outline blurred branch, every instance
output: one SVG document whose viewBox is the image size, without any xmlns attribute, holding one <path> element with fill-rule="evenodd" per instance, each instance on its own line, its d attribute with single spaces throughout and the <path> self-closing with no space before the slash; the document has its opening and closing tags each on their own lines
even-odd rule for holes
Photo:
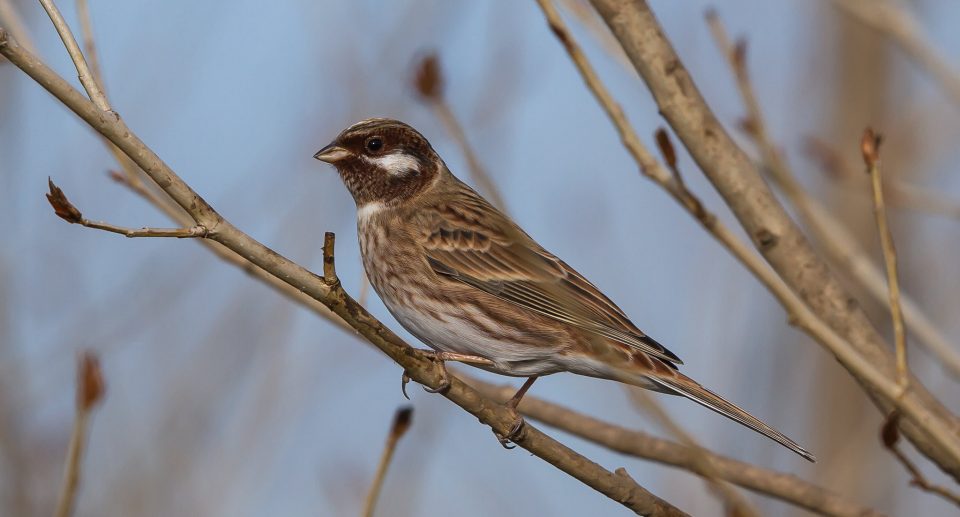
<svg viewBox="0 0 960 517">
<path fill-rule="evenodd" d="M 881 137 L 868 128 L 864 132 L 861 144 L 861 150 L 866 167 L 871 180 L 873 196 L 874 213 L 886 269 L 889 294 L 889 304 L 893 326 L 898 378 L 898 382 L 902 390 L 907 390 L 909 383 L 909 373 L 907 363 L 906 334 L 900 301 L 900 292 L 898 276 L 897 257 L 892 234 L 889 228 L 884 199 L 880 163 L 880 153 Z"/>
<path fill-rule="evenodd" d="M 394 452 L 399 441 L 407 431 L 412 424 L 413 406 L 405 406 L 396 411 L 390 431 L 373 481 L 366 498 L 362 515 L 366 517 L 373 517 L 376 504 L 380 494 L 384 478 L 393 456 Z"/>
<path fill-rule="evenodd" d="M 960 71 L 953 68 L 949 62 L 929 41 L 923 34 L 923 30 L 913 15 L 902 7 L 888 0 L 830 0 L 838 9 L 867 26 L 871 27 L 887 36 L 930 73 L 955 103 L 960 104 Z"/>
<path fill-rule="evenodd" d="M 31 53 L 36 53 L 36 47 L 31 38 L 19 13 L 10 0 L 0 0 L 0 25 L 7 27 L 10 33 L 14 38 L 17 41 Z"/>
<path fill-rule="evenodd" d="M 379 348 L 396 362 L 417 382 L 435 389 L 440 387 L 443 380 L 442 367 L 422 351 L 412 348 L 355 302 L 338 284 L 331 286 L 323 279 L 253 239 L 227 221 L 190 187 L 130 130 L 117 114 L 101 110 L 35 57 L 7 38 L 6 32 L 0 29 L 0 52 L 90 125 L 109 139 L 148 174 L 151 179 L 199 225 L 207 229 L 206 238 L 218 242 L 262 269 L 327 306 L 367 340 Z M 598 491 L 638 513 L 654 515 L 686 515 L 669 503 L 650 493 L 624 474 L 610 472 L 529 425 L 516 438 L 515 443 Z M 442 395 L 475 416 L 498 433 L 506 435 L 514 423 L 512 412 L 502 405 L 485 398 L 455 377 L 449 377 L 449 387 Z"/>
<path fill-rule="evenodd" d="M 89 68 L 82 52 L 68 25 L 53 0 L 38 0 L 51 20 L 77 70 L 79 80 L 93 103 L 100 109 L 104 111 L 111 111 L 111 108 L 95 77 Z"/>
<path fill-rule="evenodd" d="M 104 80 L 103 79 L 93 33 L 93 29 L 87 0 L 76 0 L 76 6 L 81 28 L 81 32 L 84 48 L 84 53 L 88 60 L 94 79 L 106 97 Z"/>
<path fill-rule="evenodd" d="M 445 80 L 439 58 L 434 52 L 424 57 L 418 65 L 414 77 L 414 86 L 421 99 L 428 105 L 457 143 L 467 161 L 472 181 L 498 209 L 505 210 L 506 206 L 499 190 L 482 164 L 473 148 L 470 144 L 462 125 L 447 101 L 445 97 Z"/>
<path fill-rule="evenodd" d="M 899 388 L 891 379 L 895 372 L 887 344 L 850 294 L 846 292 L 779 203 L 748 156 L 731 139 L 708 106 L 644 0 L 625 3 L 617 0 L 592 0 L 593 4 L 619 41 L 656 100 L 659 109 L 699 166 L 718 191 L 767 261 L 793 291 L 781 301 L 791 315 L 793 322 L 806 330 L 830 350 L 844 367 L 857 379 L 885 415 L 895 406 L 908 417 L 904 423 L 904 432 L 921 451 L 956 479 L 960 480 L 960 421 L 915 379 L 909 380 L 913 388 L 901 400 Z"/>
<path fill-rule="evenodd" d="M 960 201 L 944 196 L 933 190 L 893 178 L 886 178 L 884 182 L 885 191 L 889 193 L 888 200 L 889 206 L 934 215 L 939 215 L 960 220 Z M 829 144 L 823 140 L 813 136 L 804 138 L 803 149 L 806 155 L 818 163 L 828 179 L 837 182 L 840 186 L 858 194 L 863 195 L 859 182 L 859 174 L 854 174 L 854 167 L 846 160 Z M 906 311 L 907 321 L 910 321 L 909 311 Z"/>
<path fill-rule="evenodd" d="M 97 356 L 92 351 L 85 351 L 78 357 L 76 387 L 76 413 L 68 451 L 63 483 L 54 515 L 58 517 L 68 517 L 73 514 L 80 480 L 80 475 L 84 449 L 86 444 L 90 417 L 92 410 L 102 398 L 105 391 L 105 387 Z"/>
<path fill-rule="evenodd" d="M 605 422 L 590 416 L 532 396 L 526 396 L 517 408 L 521 413 L 544 424 L 564 431 L 617 452 L 679 468 L 697 474 L 695 451 L 685 445 Z M 700 453 L 709 461 L 716 477 L 747 489 L 821 514 L 848 517 L 878 517 L 882 514 L 847 500 L 842 495 L 803 480 L 794 475 L 770 470 L 723 456 L 703 449 Z M 470 377 L 461 375 L 464 380 L 485 395 L 499 401 L 505 401 L 514 394 L 515 388 L 511 386 L 499 386 Z"/>
<path fill-rule="evenodd" d="M 881 440 L 885 448 L 890 451 L 911 475 L 911 479 L 910 484 L 923 490 L 937 495 L 949 501 L 960 507 L 960 496 L 941 486 L 930 483 L 915 464 L 910 460 L 902 450 L 898 447 L 899 435 L 898 425 L 899 421 L 899 413 L 893 412 L 886 420 L 881 430 Z"/>
<path fill-rule="evenodd" d="M 769 135 L 763 114 L 749 76 L 746 61 L 747 46 L 744 39 L 732 45 L 720 19 L 714 11 L 709 11 L 706 17 L 719 50 L 727 59 L 734 74 L 739 92 L 747 110 L 747 117 L 743 124 L 748 135 L 755 141 L 768 175 L 796 209 L 799 216 L 833 262 L 849 273 L 880 303 L 886 303 L 887 285 L 882 274 L 864 250 L 857 245 L 857 240 L 814 198 L 801 185 Z M 906 317 L 924 345 L 939 361 L 942 366 L 955 377 L 960 378 L 960 353 L 928 318 L 915 302 L 905 296 L 904 302 Z"/>
</svg>

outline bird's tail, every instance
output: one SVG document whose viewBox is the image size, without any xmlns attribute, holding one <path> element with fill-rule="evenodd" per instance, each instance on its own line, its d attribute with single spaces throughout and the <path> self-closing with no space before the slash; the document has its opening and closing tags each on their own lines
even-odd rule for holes
<svg viewBox="0 0 960 517">
<path fill-rule="evenodd" d="M 680 395 L 743 425 L 777 442 L 812 462 L 817 461 L 813 455 L 787 436 L 730 402 L 678 372 L 674 372 L 672 377 L 648 375 L 629 383 L 647 388 L 651 388 L 666 393 Z"/>
</svg>

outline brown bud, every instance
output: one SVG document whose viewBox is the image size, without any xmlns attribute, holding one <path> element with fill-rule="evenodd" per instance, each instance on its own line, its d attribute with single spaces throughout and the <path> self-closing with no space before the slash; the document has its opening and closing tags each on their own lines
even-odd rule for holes
<svg viewBox="0 0 960 517">
<path fill-rule="evenodd" d="M 432 52 L 424 57 L 420 62 L 417 67 L 414 78 L 414 85 L 418 94 L 428 101 L 438 101 L 442 99 L 444 87 L 444 80 L 440 63 L 439 58 L 436 53 Z"/>
<path fill-rule="evenodd" d="M 87 350 L 82 352 L 78 358 L 77 381 L 77 406 L 79 411 L 88 411 L 101 400 L 105 392 L 105 386 L 98 358 L 95 352 Z"/>
<path fill-rule="evenodd" d="M 412 424 L 413 407 L 408 405 L 400 408 L 396 411 L 390 433 L 391 437 L 395 439 L 398 439 L 406 433 Z"/>
<path fill-rule="evenodd" d="M 879 151 L 882 140 L 882 136 L 879 134 L 874 132 L 873 129 L 868 127 L 864 131 L 861 143 L 861 152 L 865 163 L 868 168 L 874 167 L 880 159 Z"/>
<path fill-rule="evenodd" d="M 677 159 L 675 151 L 667 132 L 664 128 L 660 127 L 655 131 L 655 139 L 659 149 L 665 161 L 670 169 L 675 169 L 677 165 Z"/>
<path fill-rule="evenodd" d="M 71 223 L 79 223 L 82 219 L 82 214 L 67 198 L 61 189 L 54 184 L 50 178 L 48 178 L 49 192 L 46 196 L 49 202 L 58 216 Z"/>
<path fill-rule="evenodd" d="M 887 417 L 881 429 L 881 439 L 886 448 L 893 448 L 899 440 L 899 431 L 898 427 L 899 419 L 899 411 L 894 410 Z"/>
</svg>

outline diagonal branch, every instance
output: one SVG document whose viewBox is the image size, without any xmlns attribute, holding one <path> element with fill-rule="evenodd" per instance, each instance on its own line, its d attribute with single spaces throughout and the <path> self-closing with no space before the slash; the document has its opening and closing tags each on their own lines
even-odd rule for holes
<svg viewBox="0 0 960 517">
<path fill-rule="evenodd" d="M 880 303 L 885 303 L 887 290 L 882 273 L 841 222 L 831 215 L 829 211 L 803 188 L 788 163 L 777 149 L 767 130 L 765 120 L 747 70 L 745 41 L 732 45 L 721 21 L 715 11 L 708 11 L 707 20 L 717 45 L 733 70 L 739 92 L 747 112 L 746 126 L 750 137 L 755 141 L 769 177 L 795 208 L 799 217 L 833 263 L 852 275 L 855 280 Z M 942 366 L 955 376 L 960 377 L 960 354 L 912 299 L 904 297 L 904 314 L 920 341 L 939 359 Z"/>
<path fill-rule="evenodd" d="M 816 320 L 807 323 L 825 327 L 819 330 L 840 336 L 839 348 L 829 347 L 840 362 L 859 382 L 884 414 L 897 406 L 905 412 L 904 433 L 926 455 L 954 478 L 960 480 L 960 421 L 915 379 L 910 380 L 913 389 L 901 399 L 897 398 L 900 391 L 890 380 L 895 373 L 889 347 L 851 295 L 842 286 L 777 200 L 750 159 L 729 136 L 707 104 L 645 1 L 590 0 L 620 42 L 637 71 L 652 93 L 661 112 L 696 162 L 723 198 L 769 264 L 802 300 Z"/>
<path fill-rule="evenodd" d="M 7 39 L 6 32 L 0 29 L 0 53 L 35 80 L 92 127 L 109 139 L 139 166 L 182 208 L 188 213 L 196 224 L 207 228 L 207 238 L 218 242 L 262 269 L 327 306 L 365 338 L 394 360 L 418 383 L 435 388 L 440 387 L 442 382 L 441 368 L 426 354 L 409 346 L 352 299 L 339 285 L 331 286 L 323 279 L 253 239 L 224 219 L 131 131 L 116 113 L 101 110 L 30 53 Z M 621 471 L 614 474 L 546 435 L 529 424 L 519 434 L 515 443 L 589 486 L 638 513 L 648 515 L 686 515 L 671 504 L 650 493 Z M 444 396 L 502 435 L 509 433 L 514 421 L 511 412 L 504 406 L 486 398 L 455 377 L 450 377 Z"/>
</svg>

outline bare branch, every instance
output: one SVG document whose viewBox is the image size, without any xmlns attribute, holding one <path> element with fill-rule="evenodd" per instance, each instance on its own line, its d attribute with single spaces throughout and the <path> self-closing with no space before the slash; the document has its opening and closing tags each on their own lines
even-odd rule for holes
<svg viewBox="0 0 960 517">
<path fill-rule="evenodd" d="M 77 70 L 79 80 L 90 98 L 97 107 L 103 111 L 111 111 L 110 106 L 95 77 L 88 66 L 81 50 L 68 25 L 53 0 L 39 0 L 57 31 L 67 51 Z"/>
<path fill-rule="evenodd" d="M 719 50 L 727 59 L 734 74 L 738 89 L 747 111 L 745 123 L 748 135 L 755 141 L 768 175 L 796 209 L 799 216 L 833 263 L 847 271 L 880 303 L 886 303 L 886 284 L 882 274 L 865 251 L 857 245 L 857 241 L 845 228 L 843 223 L 835 218 L 814 198 L 801 185 L 787 162 L 777 148 L 767 130 L 765 120 L 747 70 L 746 57 L 746 43 L 742 39 L 737 45 L 731 44 L 721 20 L 714 11 L 708 11 L 707 20 Z M 960 377 L 960 353 L 928 318 L 914 301 L 904 298 L 906 317 L 924 345 L 939 359 L 944 368 L 956 377 Z"/>
<path fill-rule="evenodd" d="M 103 397 L 105 392 L 105 387 L 97 355 L 90 351 L 85 351 L 78 357 L 77 370 L 76 401 L 76 413 L 68 451 L 63 483 L 54 516 L 59 517 L 68 517 L 73 514 L 80 480 L 81 468 L 84 449 L 86 445 L 90 415 L 93 409 Z"/>
<path fill-rule="evenodd" d="M 81 213 L 67 198 L 61 189 L 48 179 L 50 192 L 45 195 L 58 216 L 70 223 L 123 235 L 130 238 L 137 237 L 163 237 L 186 238 L 204 238 L 208 231 L 201 224 L 188 228 L 160 229 L 154 228 L 145 228 L 135 229 L 116 226 L 108 223 L 91 221 L 83 218 Z"/>
<path fill-rule="evenodd" d="M 910 381 L 913 388 L 900 400 L 900 389 L 891 380 L 895 366 L 886 343 L 854 300 L 817 254 L 777 200 L 750 159 L 729 136 L 708 106 L 644 0 L 625 3 L 615 0 L 590 0 L 620 42 L 637 71 L 652 93 L 660 110 L 678 137 L 727 203 L 766 260 L 802 300 L 796 310 L 796 323 L 807 330 L 829 349 L 858 381 L 885 414 L 898 406 L 905 416 L 904 432 L 920 450 L 956 479 L 960 480 L 960 439 L 955 431 L 960 425 L 960 421 L 915 379 Z M 781 301 L 794 314 L 794 302 Z"/>
<path fill-rule="evenodd" d="M 8 41 L 5 32 L 0 28 L 0 52 L 99 132 L 108 138 L 140 167 L 181 207 L 190 214 L 196 224 L 207 227 L 207 237 L 218 242 L 262 269 L 327 306 L 370 342 L 379 348 L 401 366 L 417 382 L 435 389 L 442 384 L 441 367 L 421 351 L 412 348 L 366 311 L 338 286 L 330 286 L 321 278 L 246 235 L 223 218 L 178 176 L 124 124 L 116 113 L 105 113 L 78 92 L 48 67 L 22 48 Z M 686 515 L 669 503 L 655 496 L 625 476 L 612 473 L 544 434 L 529 424 L 515 443 L 593 488 L 638 513 L 653 515 Z M 508 434 L 514 422 L 512 412 L 505 407 L 485 398 L 455 377 L 449 377 L 450 385 L 442 394 L 502 435 Z"/>
<path fill-rule="evenodd" d="M 880 236 L 881 246 L 886 267 L 889 296 L 889 304 L 893 326 L 897 366 L 898 382 L 902 390 L 906 390 L 909 384 L 909 373 L 907 363 L 906 334 L 900 301 L 900 292 L 898 276 L 897 257 L 892 234 L 889 228 L 884 200 L 880 163 L 880 153 L 881 137 L 868 127 L 864 132 L 861 142 L 861 150 L 871 181 L 873 196 L 874 212 L 876 223 Z"/>
<path fill-rule="evenodd" d="M 390 431 L 373 481 L 366 498 L 362 515 L 366 517 L 373 517 L 375 508 L 381 491 L 384 478 L 391 461 L 398 442 L 412 425 L 413 406 L 404 406 L 396 411 Z"/>
</svg>

